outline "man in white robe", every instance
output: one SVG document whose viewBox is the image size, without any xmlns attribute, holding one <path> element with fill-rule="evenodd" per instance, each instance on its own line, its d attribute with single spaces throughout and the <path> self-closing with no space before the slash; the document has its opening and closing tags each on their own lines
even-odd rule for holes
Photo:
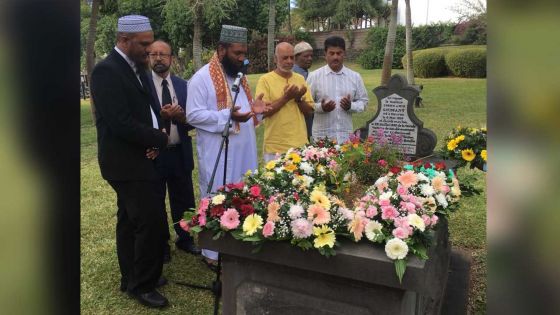
<svg viewBox="0 0 560 315">
<path fill-rule="evenodd" d="M 198 156 L 200 198 L 207 196 L 207 190 L 222 140 L 222 133 L 228 120 L 235 93 L 232 89 L 237 74 L 241 72 L 247 51 L 246 36 L 247 29 L 235 26 L 223 25 L 217 50 L 210 62 L 197 71 L 189 82 L 186 110 L 187 122 L 197 129 L 196 139 Z M 232 124 L 229 135 L 229 147 L 227 157 L 227 166 L 226 183 L 235 183 L 240 181 L 247 170 L 254 170 L 258 166 L 255 127 L 262 115 L 265 105 L 261 98 L 253 100 L 245 77 L 244 76 L 239 87 L 239 94 L 235 103 L 236 109 L 232 116 Z M 222 152 L 211 191 L 215 193 L 217 188 L 223 185 L 223 175 L 225 152 Z M 214 263 L 218 258 L 218 253 L 203 248 L 202 253 L 206 258 L 208 263 Z"/>
</svg>

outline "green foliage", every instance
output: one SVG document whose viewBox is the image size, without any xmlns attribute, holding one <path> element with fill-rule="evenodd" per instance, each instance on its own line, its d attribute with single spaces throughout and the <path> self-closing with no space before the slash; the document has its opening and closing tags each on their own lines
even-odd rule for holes
<svg viewBox="0 0 560 315">
<path fill-rule="evenodd" d="M 474 49 L 468 49 L 455 51 L 450 53 L 445 56 L 445 60 L 450 73 L 458 77 L 477 78 L 486 77 L 486 48 L 476 48 Z"/>
<path fill-rule="evenodd" d="M 413 49 L 421 49 L 435 47 L 450 41 L 453 34 L 454 24 L 441 23 L 412 28 Z M 382 67 L 385 50 L 385 45 L 387 38 L 387 28 L 375 27 L 369 31 L 366 39 L 368 46 L 358 58 L 358 63 L 366 69 L 378 69 Z M 395 47 L 393 53 L 393 59 L 392 68 L 399 68 L 403 67 L 401 60 L 406 53 L 405 39 L 406 35 L 404 26 L 397 26 Z"/>
<path fill-rule="evenodd" d="M 237 1 L 237 9 L 233 11 L 229 17 L 224 20 L 224 24 L 240 25 L 256 32 L 266 34 L 268 29 L 268 14 L 269 10 L 268 5 L 269 1 L 255 0 L 248 0 L 244 1 Z M 288 12 L 288 8 L 285 1 L 276 1 L 276 17 L 275 15 L 276 32 L 278 31 L 286 19 Z"/>
<path fill-rule="evenodd" d="M 428 78 L 431 77 L 437 77 L 445 75 L 447 72 L 445 61 L 445 57 L 444 53 L 440 50 L 432 50 L 430 51 L 423 51 L 413 55 L 413 67 L 414 75 L 418 77 Z"/>
<path fill-rule="evenodd" d="M 294 33 L 294 35 L 296 43 L 302 41 L 304 41 L 308 43 L 313 47 L 316 47 L 316 45 L 313 37 L 309 32 L 301 30 L 295 30 Z"/>
<path fill-rule="evenodd" d="M 399 283 L 402 283 L 402 279 L 406 270 L 407 264 L 406 260 L 404 259 L 398 259 L 394 261 L 395 269 L 397 276 L 399 279 Z"/>
<path fill-rule="evenodd" d="M 192 59 L 189 61 L 185 67 L 185 69 L 182 74 L 182 77 L 187 80 L 191 78 L 194 74 L 196 72 L 194 68 L 194 63 Z M 205 64 L 209 62 L 215 51 L 214 49 L 204 49 L 202 52 L 202 63 Z"/>
<path fill-rule="evenodd" d="M 109 15 L 105 15 L 100 17 L 97 24 L 97 31 L 95 45 L 94 44 L 95 55 L 99 57 L 109 53 L 114 47 L 116 42 L 116 38 L 117 24 L 118 18 L 116 14 Z"/>
</svg>

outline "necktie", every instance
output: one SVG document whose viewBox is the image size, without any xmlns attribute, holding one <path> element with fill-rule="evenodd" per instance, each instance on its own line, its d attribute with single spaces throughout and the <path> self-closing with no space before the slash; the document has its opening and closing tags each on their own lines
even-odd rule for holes
<svg viewBox="0 0 560 315">
<path fill-rule="evenodd" d="M 173 103 L 172 102 L 167 80 L 163 80 L 162 83 L 162 98 L 161 105 L 163 106 L 169 104 Z M 169 135 L 170 131 L 171 121 L 167 119 L 163 119 L 164 128 L 165 128 L 168 135 Z"/>
</svg>

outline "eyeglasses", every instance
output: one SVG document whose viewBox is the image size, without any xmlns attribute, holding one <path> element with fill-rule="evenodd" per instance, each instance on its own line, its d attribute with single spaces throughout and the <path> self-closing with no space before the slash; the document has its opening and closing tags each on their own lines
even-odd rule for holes
<svg viewBox="0 0 560 315">
<path fill-rule="evenodd" d="M 148 56 L 153 59 L 157 59 L 159 56 L 162 59 L 169 59 L 171 56 L 171 54 L 155 53 L 148 53 Z"/>
</svg>

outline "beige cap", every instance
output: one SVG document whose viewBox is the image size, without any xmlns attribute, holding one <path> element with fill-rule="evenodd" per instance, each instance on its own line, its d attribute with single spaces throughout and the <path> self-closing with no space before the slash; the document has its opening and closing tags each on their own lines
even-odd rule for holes
<svg viewBox="0 0 560 315">
<path fill-rule="evenodd" d="M 301 42 L 295 45 L 294 50 L 294 55 L 297 55 L 303 52 L 307 51 L 311 51 L 313 50 L 312 46 L 308 43 L 304 41 Z"/>
</svg>

